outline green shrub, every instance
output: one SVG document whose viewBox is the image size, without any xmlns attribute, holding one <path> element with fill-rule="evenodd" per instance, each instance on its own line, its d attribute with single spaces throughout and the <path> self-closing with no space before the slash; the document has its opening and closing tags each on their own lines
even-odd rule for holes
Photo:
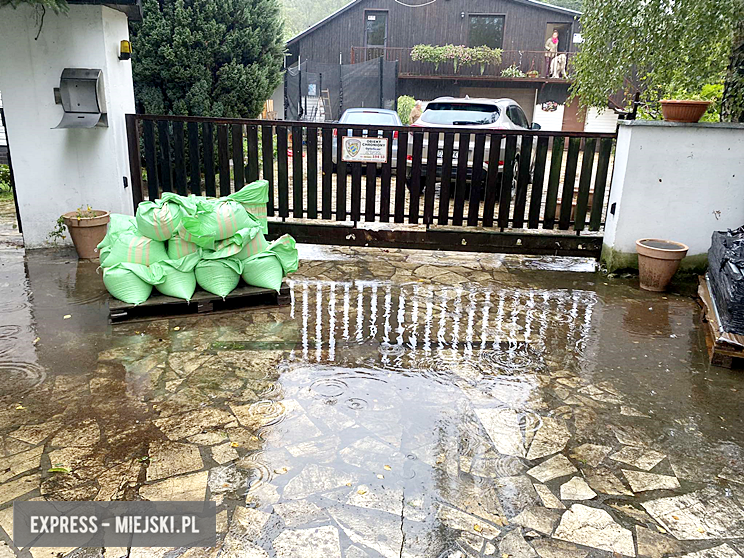
<svg viewBox="0 0 744 558">
<path fill-rule="evenodd" d="M 10 177 L 10 170 L 8 165 L 0 165 L 0 199 L 5 199 L 12 198 L 12 191 Z"/>
<path fill-rule="evenodd" d="M 405 125 L 410 125 L 410 116 L 411 112 L 414 107 L 416 102 L 414 98 L 410 96 L 404 95 L 398 98 L 397 105 L 397 111 L 401 121 Z"/>
</svg>

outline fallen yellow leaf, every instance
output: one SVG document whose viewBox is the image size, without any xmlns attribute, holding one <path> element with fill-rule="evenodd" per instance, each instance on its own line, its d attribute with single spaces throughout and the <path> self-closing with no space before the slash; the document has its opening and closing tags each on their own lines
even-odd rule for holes
<svg viewBox="0 0 744 558">
<path fill-rule="evenodd" d="M 65 315 L 64 314 L 63 319 L 67 320 L 65 319 L 70 319 L 71 317 L 71 315 L 67 314 L 69 315 Z"/>
<path fill-rule="evenodd" d="M 388 465 L 384 465 L 384 469 L 389 471 L 392 470 L 392 467 Z"/>
<path fill-rule="evenodd" d="M 475 524 L 473 528 L 474 530 L 475 531 L 481 533 L 483 529 L 479 524 Z"/>
<path fill-rule="evenodd" d="M 236 442 L 232 442 L 230 443 L 231 447 L 235 448 L 239 447 L 239 444 Z"/>
<path fill-rule="evenodd" d="M 357 492 L 358 494 L 363 495 L 367 493 L 367 490 L 363 488 L 359 488 Z"/>
<path fill-rule="evenodd" d="M 180 329 L 181 328 L 177 326 L 173 328 L 175 332 L 176 331 L 179 331 Z"/>
<path fill-rule="evenodd" d="M 378 474 L 376 475 L 378 479 L 384 479 L 384 475 L 380 474 Z"/>
</svg>

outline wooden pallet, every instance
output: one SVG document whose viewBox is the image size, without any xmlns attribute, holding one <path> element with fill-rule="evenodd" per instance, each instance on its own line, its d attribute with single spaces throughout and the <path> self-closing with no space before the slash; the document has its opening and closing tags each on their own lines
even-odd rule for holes
<svg viewBox="0 0 744 558">
<path fill-rule="evenodd" d="M 706 345 L 711 365 L 727 368 L 739 368 L 744 367 L 744 336 L 726 332 L 721 327 L 712 292 L 709 287 L 707 275 L 700 277 L 698 291 L 703 310 L 703 322 L 706 334 Z"/>
<path fill-rule="evenodd" d="M 113 298 L 109 299 L 109 319 L 111 323 L 117 323 L 145 319 L 151 319 L 194 314 L 200 314 L 235 311 L 258 307 L 284 305 L 289 303 L 290 298 L 288 285 L 284 283 L 278 293 L 274 290 L 249 286 L 240 286 L 230 293 L 225 299 L 211 293 L 198 289 L 190 301 L 157 294 L 152 296 L 142 304 L 136 305 L 125 303 Z"/>
</svg>

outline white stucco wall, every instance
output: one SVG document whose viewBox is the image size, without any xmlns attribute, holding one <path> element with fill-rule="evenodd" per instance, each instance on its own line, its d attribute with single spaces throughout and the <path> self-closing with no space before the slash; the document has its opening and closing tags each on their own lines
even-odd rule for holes
<svg viewBox="0 0 744 558">
<path fill-rule="evenodd" d="M 680 124 L 652 121 L 620 122 L 604 241 L 606 257 L 610 250 L 631 257 L 635 252 L 635 240 L 645 237 L 654 237 L 686 243 L 690 248 L 688 256 L 707 255 L 712 232 L 744 225 L 744 124 Z M 688 263 L 698 265 L 692 257 Z"/>
<path fill-rule="evenodd" d="M 127 16 L 105 6 L 71 5 L 67 15 L 56 15 L 47 9 L 41 33 L 36 41 L 37 20 L 31 7 L 24 5 L 16 9 L 0 7 L 0 87 L 2 91 L 19 206 L 26 248 L 45 246 L 47 235 L 61 214 L 85 205 L 114 212 L 133 214 L 133 210 L 127 153 L 125 113 L 135 111 L 130 61 L 118 61 L 119 42 L 128 38 Z M 89 129 L 52 129 L 60 122 L 63 112 L 62 107 L 54 102 L 53 88 L 58 87 L 61 73 L 65 67 L 97 68 L 103 71 L 109 127 Z M 124 189 L 124 176 L 130 186 Z"/>
</svg>

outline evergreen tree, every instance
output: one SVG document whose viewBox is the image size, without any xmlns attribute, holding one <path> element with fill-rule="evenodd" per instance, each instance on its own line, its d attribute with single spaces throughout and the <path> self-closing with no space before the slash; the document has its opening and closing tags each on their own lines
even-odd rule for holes
<svg viewBox="0 0 744 558">
<path fill-rule="evenodd" d="M 277 0 L 145 0 L 143 4 L 144 17 L 142 22 L 129 24 L 133 46 L 133 74 L 138 111 L 146 113 L 255 118 L 259 114 L 265 101 L 280 83 L 283 60 L 283 26 Z"/>
</svg>

